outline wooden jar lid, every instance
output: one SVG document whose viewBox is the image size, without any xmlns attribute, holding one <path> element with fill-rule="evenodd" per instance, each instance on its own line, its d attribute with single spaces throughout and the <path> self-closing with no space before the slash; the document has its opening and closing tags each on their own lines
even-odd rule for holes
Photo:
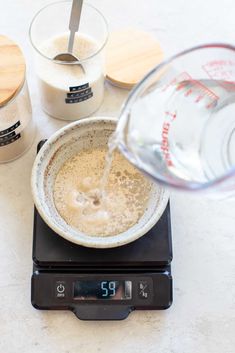
<svg viewBox="0 0 235 353">
<path fill-rule="evenodd" d="M 17 44 L 5 36 L 0 35 L 0 107 L 4 105 L 12 98 L 23 83 L 25 78 L 25 61 L 21 50 Z"/>
<path fill-rule="evenodd" d="M 107 57 L 106 78 L 113 84 L 122 88 L 130 89 L 142 79 L 148 71 L 161 62 L 163 58 L 163 52 L 159 44 L 150 33 L 134 29 L 126 29 L 124 30 L 111 33 L 110 36 L 107 47 Z"/>
</svg>

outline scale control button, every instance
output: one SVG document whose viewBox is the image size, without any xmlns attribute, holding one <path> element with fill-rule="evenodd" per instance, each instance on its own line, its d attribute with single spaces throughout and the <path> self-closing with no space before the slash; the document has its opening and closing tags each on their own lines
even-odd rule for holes
<svg viewBox="0 0 235 353">
<path fill-rule="evenodd" d="M 57 281 L 55 285 L 55 292 L 56 298 L 65 298 L 66 294 L 66 289 L 65 282 L 63 281 Z"/>
<path fill-rule="evenodd" d="M 142 299 L 148 299 L 150 295 L 150 289 L 149 285 L 147 281 L 139 281 L 138 284 L 138 297 Z"/>
</svg>

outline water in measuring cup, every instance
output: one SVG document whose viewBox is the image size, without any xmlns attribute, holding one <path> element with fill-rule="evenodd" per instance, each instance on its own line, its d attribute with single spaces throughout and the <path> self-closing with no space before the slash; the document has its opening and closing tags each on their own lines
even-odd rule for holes
<svg viewBox="0 0 235 353">
<path fill-rule="evenodd" d="M 235 165 L 235 86 L 224 81 L 208 80 L 184 80 L 176 84 L 154 89 L 137 100 L 133 105 L 129 114 L 128 127 L 125 131 L 125 140 L 127 148 L 134 158 L 139 167 L 154 177 L 165 181 L 174 180 L 195 184 L 201 184 L 207 182 L 223 175 Z"/>
</svg>

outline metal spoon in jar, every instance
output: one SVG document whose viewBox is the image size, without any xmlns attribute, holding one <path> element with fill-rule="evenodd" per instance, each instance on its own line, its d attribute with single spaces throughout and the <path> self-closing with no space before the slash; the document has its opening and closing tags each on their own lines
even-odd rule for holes
<svg viewBox="0 0 235 353">
<path fill-rule="evenodd" d="M 73 0 L 70 18 L 69 28 L 70 32 L 69 39 L 68 48 L 68 52 L 58 54 L 54 57 L 54 61 L 55 60 L 66 62 L 74 62 L 79 61 L 79 58 L 74 55 L 73 52 L 73 48 L 74 44 L 75 34 L 78 30 L 80 21 L 81 12 L 82 8 L 83 0 Z M 80 65 L 84 73 L 85 73 L 85 71 L 82 65 L 78 64 L 79 65 Z"/>
</svg>

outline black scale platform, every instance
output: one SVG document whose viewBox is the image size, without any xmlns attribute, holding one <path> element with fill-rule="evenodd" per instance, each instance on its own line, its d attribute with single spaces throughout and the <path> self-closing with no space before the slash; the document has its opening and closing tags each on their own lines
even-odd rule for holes
<svg viewBox="0 0 235 353">
<path fill-rule="evenodd" d="M 95 249 L 82 247 L 74 244 L 55 234 L 44 222 L 37 212 L 35 213 L 33 252 L 33 257 L 34 263 L 43 266 L 54 266 L 59 267 L 63 266 L 76 267 L 115 267 L 145 267 L 152 268 L 169 265 L 172 259 L 172 252 L 170 234 L 170 214 L 168 206 L 160 221 L 144 236 L 134 242 L 127 245 L 111 249 Z"/>
</svg>

